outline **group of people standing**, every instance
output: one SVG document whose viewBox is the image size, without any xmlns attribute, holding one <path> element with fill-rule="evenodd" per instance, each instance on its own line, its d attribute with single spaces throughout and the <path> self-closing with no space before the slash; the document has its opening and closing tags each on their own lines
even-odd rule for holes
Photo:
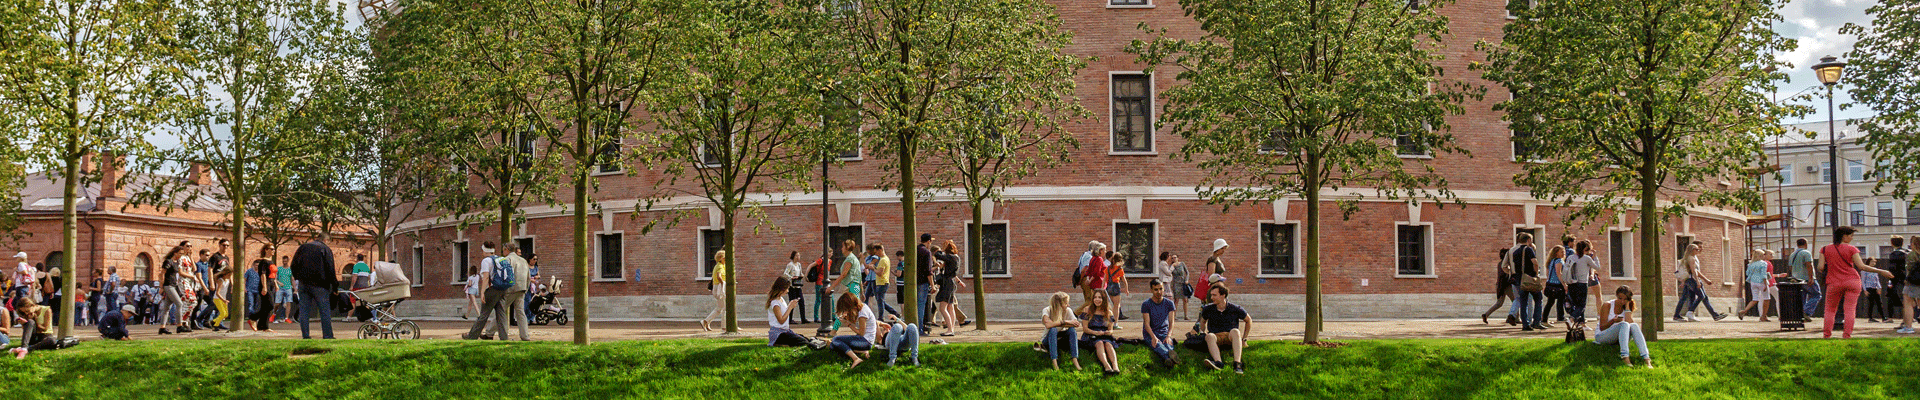
<svg viewBox="0 0 1920 400">
<path fill-rule="evenodd" d="M 1521 326 L 1523 331 L 1544 330 L 1558 323 L 1584 327 L 1587 303 L 1585 299 L 1590 289 L 1599 285 L 1599 263 L 1591 240 L 1581 240 L 1571 235 L 1563 237 L 1561 245 L 1552 247 L 1546 252 L 1545 265 L 1541 265 L 1540 253 L 1533 245 L 1534 237 L 1527 232 L 1516 235 L 1515 246 L 1499 250 L 1496 293 L 1496 304 L 1483 313 L 1482 320 L 1486 323 L 1494 312 L 1506 306 L 1506 299 L 1513 298 L 1513 305 L 1508 309 L 1507 324 Z M 1601 293 L 1595 292 L 1596 303 L 1601 303 Z"/>
</svg>

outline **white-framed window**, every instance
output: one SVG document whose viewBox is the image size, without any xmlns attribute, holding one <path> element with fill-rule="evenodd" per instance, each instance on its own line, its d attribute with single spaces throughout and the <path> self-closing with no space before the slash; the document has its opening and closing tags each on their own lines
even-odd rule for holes
<svg viewBox="0 0 1920 400">
<path fill-rule="evenodd" d="M 1524 162 L 1536 160 L 1537 158 L 1529 142 L 1531 142 L 1530 138 L 1534 136 L 1533 132 L 1524 130 L 1510 129 L 1511 155 L 1511 160 L 1517 162 Z M 1516 90 L 1508 89 L 1510 101 L 1517 100 L 1518 94 Z"/>
<path fill-rule="evenodd" d="M 822 9 L 834 18 L 847 18 L 856 16 L 862 11 L 862 4 L 856 0 L 828 0 L 822 3 Z"/>
<path fill-rule="evenodd" d="M 1259 236 L 1258 249 L 1260 259 L 1258 277 L 1302 277 L 1299 254 L 1300 248 L 1300 224 L 1296 221 L 1262 221 L 1259 225 Z"/>
<path fill-rule="evenodd" d="M 820 116 L 822 126 L 834 127 L 851 137 L 859 138 L 864 125 L 861 112 L 862 102 L 857 99 L 851 102 L 837 96 L 833 96 L 823 93 L 823 100 L 826 104 L 827 109 L 832 111 L 824 113 Z M 851 149 L 843 149 L 837 155 L 841 161 L 864 161 L 863 141 L 857 141 Z"/>
<path fill-rule="evenodd" d="M 1011 277 L 1010 269 L 1009 234 L 1009 221 L 988 221 L 982 226 L 981 235 L 982 277 L 993 278 L 1006 278 Z M 964 277 L 972 278 L 972 268 L 967 268 L 963 273 Z M 969 220 L 964 226 L 971 228 L 974 224 Z"/>
<path fill-rule="evenodd" d="M 1782 164 L 1782 169 L 1774 174 L 1777 183 L 1782 186 L 1790 186 L 1794 184 L 1793 164 Z"/>
<path fill-rule="evenodd" d="M 1123 269 L 1129 277 L 1153 277 L 1157 250 L 1157 220 L 1146 220 L 1135 222 L 1129 222 L 1125 220 L 1116 220 L 1113 224 L 1113 243 L 1112 250 L 1121 254 L 1115 258 L 1120 262 Z"/>
<path fill-rule="evenodd" d="M 1823 218 L 1820 223 L 1832 224 L 1838 221 L 1835 216 L 1833 204 L 1821 204 L 1820 206 Z"/>
<path fill-rule="evenodd" d="M 1780 222 L 1780 228 L 1793 228 L 1795 219 L 1794 206 L 1790 205 L 1782 205 L 1780 208 L 1780 212 L 1783 216 Z M 1909 210 L 1909 216 L 1913 215 L 1913 210 Z"/>
<path fill-rule="evenodd" d="M 1833 166 L 1831 162 L 1820 162 L 1820 168 L 1821 178 L 1820 183 L 1825 184 L 1832 183 L 1834 178 Z"/>
<path fill-rule="evenodd" d="M 1399 134 L 1395 138 L 1396 155 L 1402 158 L 1433 158 L 1431 147 L 1428 143 L 1415 137 L 1410 134 Z M 1432 127 L 1425 128 L 1430 131 Z"/>
<path fill-rule="evenodd" d="M 1533 8 L 1535 4 L 1534 0 L 1525 0 L 1518 2 L 1511 0 L 1507 0 L 1505 7 L 1505 18 L 1512 20 L 1514 19 L 1518 19 L 1519 17 L 1517 12 L 1527 10 Z"/>
<path fill-rule="evenodd" d="M 1909 203 L 1909 207 L 1907 208 L 1905 225 L 1920 225 L 1920 203 Z M 1915 243 L 1915 245 L 1920 245 L 1920 243 Z"/>
<path fill-rule="evenodd" d="M 1107 0 L 1106 8 L 1112 9 L 1129 8 L 1154 8 L 1155 6 L 1151 0 Z"/>
<path fill-rule="evenodd" d="M 1263 154 L 1276 154 L 1283 155 L 1288 153 L 1293 145 L 1292 141 L 1289 137 L 1288 131 L 1281 129 L 1275 129 L 1268 132 L 1266 138 L 1260 142 L 1257 152 Z"/>
<path fill-rule="evenodd" d="M 1608 236 L 1608 262 L 1610 279 L 1619 280 L 1635 280 L 1637 275 L 1634 273 L 1633 266 L 1637 265 L 1634 261 L 1637 252 L 1633 246 L 1634 232 L 1621 228 L 1609 229 Z"/>
<path fill-rule="evenodd" d="M 617 282 L 625 280 L 624 231 L 609 231 L 595 233 L 594 282 Z"/>
<path fill-rule="evenodd" d="M 1847 161 L 1847 166 L 1848 182 L 1861 182 L 1866 180 L 1866 168 L 1864 163 L 1857 161 Z"/>
<path fill-rule="evenodd" d="M 134 260 L 133 272 L 131 271 L 132 282 L 143 283 L 151 279 L 153 266 L 152 256 L 148 253 L 139 253 Z"/>
<path fill-rule="evenodd" d="M 1849 224 L 1856 227 L 1864 225 L 1865 205 L 1864 203 L 1849 203 Z"/>
<path fill-rule="evenodd" d="M 518 246 L 520 255 L 524 258 L 531 259 L 538 254 L 535 250 L 536 241 L 534 236 L 522 236 L 514 238 L 514 242 Z"/>
<path fill-rule="evenodd" d="M 412 266 L 410 271 L 413 287 L 423 287 L 426 280 L 424 262 L 425 262 L 424 247 L 417 243 L 410 249 L 410 259 Z"/>
<path fill-rule="evenodd" d="M 1139 72 L 1110 72 L 1110 133 L 1111 143 L 1110 154 L 1151 154 L 1155 153 L 1154 132 L 1155 128 L 1153 104 L 1154 86 L 1151 75 Z"/>
<path fill-rule="evenodd" d="M 452 278 L 451 283 L 456 285 L 465 284 L 468 278 L 469 274 L 475 273 L 470 255 L 470 242 L 465 240 L 459 240 L 451 243 L 449 247 L 450 253 L 450 270 Z"/>
<path fill-rule="evenodd" d="M 1894 225 L 1895 221 L 1894 212 L 1894 203 L 1890 201 L 1877 202 L 1877 213 L 1878 225 L 1887 226 Z"/>
<path fill-rule="evenodd" d="M 624 143 L 623 139 L 620 137 L 618 124 L 596 124 L 593 129 L 594 136 L 603 141 L 600 148 L 596 153 L 594 162 L 595 166 L 594 175 L 609 175 L 623 172 L 621 161 Z M 620 115 L 622 108 L 618 103 L 605 105 L 609 112 Z"/>
<path fill-rule="evenodd" d="M 700 227 L 698 231 L 696 246 L 698 264 L 697 281 L 711 281 L 717 264 L 714 260 L 716 254 L 725 248 L 726 230 L 720 227 Z"/>
<path fill-rule="evenodd" d="M 845 241 L 853 240 L 856 254 L 863 253 L 866 246 L 864 223 L 855 223 L 853 224 L 831 224 L 828 228 L 833 257 L 830 264 L 829 276 L 837 278 L 845 268 L 843 261 L 847 255 L 841 251 Z M 963 264 L 960 270 L 967 270 Z M 962 261 L 964 264 L 966 258 L 962 256 Z"/>
<path fill-rule="evenodd" d="M 1396 265 L 1395 277 L 1427 278 L 1435 276 L 1433 265 L 1432 242 L 1433 227 L 1432 223 L 1417 223 L 1401 222 L 1396 224 L 1396 228 L 1394 245 Z"/>
</svg>

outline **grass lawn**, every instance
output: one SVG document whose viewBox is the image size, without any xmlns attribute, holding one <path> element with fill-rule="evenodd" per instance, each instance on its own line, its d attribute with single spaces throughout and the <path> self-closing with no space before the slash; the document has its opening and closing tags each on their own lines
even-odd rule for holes
<svg viewBox="0 0 1920 400">
<path fill-rule="evenodd" d="M 1312 348 L 1289 342 L 1259 342 L 1249 349 L 1247 375 L 1200 368 L 1202 355 L 1181 350 L 1187 363 L 1172 371 L 1147 366 L 1149 357 L 1144 348 L 1125 345 L 1121 351 L 1124 375 L 1102 378 L 1090 352 L 1083 352 L 1085 372 L 1050 371 L 1045 356 L 1013 343 L 924 346 L 925 367 L 886 367 L 882 361 L 843 372 L 844 359 L 819 351 L 764 347 L 764 340 L 683 340 L 605 343 L 583 348 L 557 342 L 525 343 L 426 341 L 167 340 L 130 342 L 87 342 L 76 348 L 32 354 L 26 361 L 0 360 L 0 398 L 163 398 L 186 399 L 267 398 L 277 399 L 672 398 L 868 399 L 873 398 L 994 399 L 1224 398 L 1413 399 L 1440 398 L 1539 398 L 1574 399 L 1915 398 L 1920 387 L 1920 341 L 1895 339 L 1836 341 L 1792 340 L 1696 340 L 1653 343 L 1659 369 L 1624 369 L 1611 346 L 1562 344 L 1548 339 L 1355 341 L 1339 349 Z"/>
</svg>

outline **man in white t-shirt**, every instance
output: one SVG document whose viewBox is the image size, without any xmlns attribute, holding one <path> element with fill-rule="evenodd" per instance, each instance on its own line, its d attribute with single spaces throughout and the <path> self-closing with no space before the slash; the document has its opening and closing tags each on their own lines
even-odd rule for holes
<svg viewBox="0 0 1920 400">
<path fill-rule="evenodd" d="M 18 252 L 15 257 L 19 264 L 11 277 L 12 283 L 8 297 L 23 296 L 29 295 L 30 291 L 35 285 L 37 278 L 37 269 L 32 266 L 27 260 L 27 254 L 24 252 Z"/>
<path fill-rule="evenodd" d="M 496 311 L 507 290 L 493 288 L 490 284 L 497 258 L 495 254 L 495 243 L 488 241 L 483 243 L 482 249 L 484 256 L 479 264 L 478 277 L 483 294 L 478 317 L 468 333 L 461 337 L 468 340 L 485 338 L 492 339 L 487 336 L 482 336 L 482 330 L 486 328 L 490 318 L 507 318 L 499 315 Z"/>
</svg>

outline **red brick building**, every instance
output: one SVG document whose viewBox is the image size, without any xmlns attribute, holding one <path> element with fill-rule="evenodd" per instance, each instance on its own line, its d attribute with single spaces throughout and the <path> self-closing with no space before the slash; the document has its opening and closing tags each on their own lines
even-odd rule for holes
<svg viewBox="0 0 1920 400">
<path fill-rule="evenodd" d="M 1298 250 L 1301 221 L 1310 205 L 1299 199 L 1253 203 L 1226 209 L 1200 201 L 1195 189 L 1203 171 L 1170 156 L 1183 142 L 1161 123 L 1139 132 L 1116 132 L 1114 121 L 1143 108 L 1149 121 L 1161 108 L 1157 94 L 1178 83 L 1169 72 L 1148 77 L 1123 49 L 1131 40 L 1151 38 L 1137 27 L 1142 22 L 1195 38 L 1198 29 L 1173 0 L 1053 0 L 1066 28 L 1074 33 L 1073 54 L 1096 57 L 1076 78 L 1081 103 L 1097 117 L 1069 127 L 1081 144 L 1064 167 L 1043 172 L 1008 189 L 1009 202 L 991 205 L 987 290 L 994 318 L 1031 319 L 1051 292 L 1070 291 L 1069 276 L 1089 240 L 1099 240 L 1148 262 L 1160 251 L 1174 252 L 1197 270 L 1217 237 L 1233 245 L 1225 258 L 1237 302 L 1264 319 L 1303 318 L 1304 284 Z M 1366 200 L 1351 219 L 1341 220 L 1334 204 L 1326 203 L 1323 253 L 1326 308 L 1329 318 L 1464 317 L 1480 314 L 1493 300 L 1495 252 L 1511 244 L 1517 229 L 1533 231 L 1543 246 L 1570 231 L 1560 220 L 1564 214 L 1511 181 L 1522 168 L 1514 161 L 1511 134 L 1492 107 L 1503 95 L 1466 103 L 1467 113 L 1449 120 L 1459 144 L 1477 155 L 1405 156 L 1411 164 L 1426 163 L 1446 175 L 1465 207 Z M 595 317 L 684 320 L 704 316 L 714 303 L 706 289 L 714 235 L 720 227 L 718 212 L 692 198 L 674 198 L 654 206 L 667 211 L 638 210 L 634 201 L 661 177 L 651 171 L 604 173 L 590 220 Z M 821 247 L 821 195 L 798 190 L 763 194 L 769 221 L 758 229 L 743 221 L 736 256 L 742 319 L 760 319 L 758 292 L 778 275 L 790 250 L 812 255 Z M 465 267 L 478 263 L 480 242 L 499 236 L 495 226 L 456 230 L 453 222 L 429 216 L 402 224 L 393 257 L 424 278 L 409 312 L 452 316 L 465 302 L 460 293 Z M 830 193 L 827 218 L 835 237 L 885 245 L 889 254 L 903 246 L 897 193 L 878 189 L 887 160 L 855 157 L 830 172 L 842 188 Z M 1701 242 L 1707 276 L 1720 281 L 1736 281 L 1746 244 L 1743 214 L 1732 210 L 1698 209 L 1670 224 L 1659 246 L 1668 266 L 1680 241 Z M 1442 63 L 1448 78 L 1500 89 L 1467 68 L 1483 56 L 1471 48 L 1476 40 L 1498 40 L 1507 18 L 1502 0 L 1462 0 L 1442 11 L 1453 20 Z M 529 222 L 511 228 L 513 236 L 543 259 L 542 274 L 571 277 L 572 241 L 566 207 L 523 207 Z M 1630 214 L 1571 233 L 1594 240 L 1602 261 L 1612 267 L 1605 285 L 1638 285 L 1637 241 Z M 937 195 L 919 206 L 918 230 L 965 245 L 964 229 L 971 219 L 962 198 Z M 689 209 L 694 216 L 642 235 L 649 222 Z M 1709 296 L 1737 297 L 1729 285 L 1715 285 Z M 1146 292 L 1144 273 L 1131 280 L 1134 294 Z M 571 199 L 566 187 L 555 196 Z M 968 290 L 960 304 L 972 304 Z"/>
<path fill-rule="evenodd" d="M 191 200 L 184 196 L 178 198 L 182 206 L 170 209 L 129 205 L 128 197 L 161 180 L 186 181 L 202 192 L 218 191 L 220 186 L 213 184 L 216 177 L 204 167 L 190 168 L 185 177 L 144 174 L 129 175 L 123 169 L 105 173 L 101 182 L 80 187 L 77 214 L 76 274 L 82 288 L 95 271 L 116 272 L 128 282 L 156 279 L 160 274 L 160 261 L 172 247 L 183 241 L 191 242 L 197 249 L 215 250 L 218 241 L 232 237 L 225 223 L 229 205 L 205 195 Z M 24 220 L 21 230 L 27 236 L 7 249 L 7 253 L 26 252 L 31 262 L 62 268 L 63 180 L 48 173 L 31 174 L 20 193 Z M 338 233 L 330 244 L 343 263 L 355 252 L 371 254 L 371 242 L 364 234 Z M 257 231 L 246 245 L 244 255 L 230 249 L 227 254 L 242 260 L 255 259 L 264 241 Z M 290 255 L 303 238 L 277 246 L 279 254 Z"/>
</svg>

